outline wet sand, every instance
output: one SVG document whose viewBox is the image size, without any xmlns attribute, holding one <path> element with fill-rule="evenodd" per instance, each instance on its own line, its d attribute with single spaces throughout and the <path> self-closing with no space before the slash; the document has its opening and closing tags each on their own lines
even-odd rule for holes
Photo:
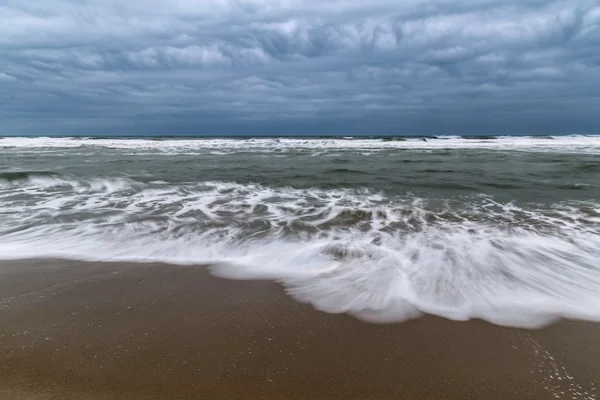
<svg viewBox="0 0 600 400">
<path fill-rule="evenodd" d="M 290 299 L 276 283 L 257 281 L 248 282 L 223 280 L 210 276 L 204 267 L 180 267 L 167 265 L 86 263 L 51 259 L 0 263 L 0 399 L 427 399 L 598 399 L 596 387 L 600 386 L 600 326 L 581 322 L 562 322 L 536 332 L 498 327 L 481 321 L 453 322 L 430 316 L 395 325 L 371 325 L 344 315 L 327 315 Z"/>
</svg>

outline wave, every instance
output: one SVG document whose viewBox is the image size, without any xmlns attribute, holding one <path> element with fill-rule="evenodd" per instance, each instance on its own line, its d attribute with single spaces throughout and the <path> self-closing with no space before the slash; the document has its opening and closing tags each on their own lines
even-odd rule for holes
<svg viewBox="0 0 600 400">
<path fill-rule="evenodd" d="M 426 312 L 455 320 L 479 318 L 501 325 L 536 327 L 561 317 L 600 321 L 600 203 L 566 202 L 549 206 L 502 204 L 485 197 L 454 199 L 426 199 L 405 195 L 396 197 L 365 189 L 343 189 L 335 190 L 301 189 L 210 181 L 175 185 L 160 181 L 142 182 L 129 177 L 82 179 L 65 176 L 38 176 L 31 174 L 24 180 L 5 182 L 12 186 L 0 193 L 4 223 L 0 231 L 3 259 L 38 258 L 63 258 L 93 261 L 158 262 L 192 265 L 209 265 L 214 274 L 233 279 L 268 279 L 282 282 L 290 296 L 329 313 L 347 313 L 372 322 L 399 322 Z"/>
<path fill-rule="evenodd" d="M 395 230 L 413 225 L 424 225 L 450 221 L 466 222 L 473 221 L 507 225 L 535 230 L 554 230 L 561 227 L 572 229 L 587 229 L 600 221 L 600 206 L 594 202 L 565 202 L 551 205 L 499 203 L 489 197 L 479 194 L 454 198 L 421 198 L 408 194 L 390 194 L 367 188 L 345 188 L 333 189 L 278 187 L 269 187 L 262 184 L 212 181 L 173 183 L 158 180 L 144 181 L 131 177 L 102 177 L 84 178 L 53 173 L 42 174 L 30 171 L 18 173 L 19 179 L 0 180 L 0 197 L 6 217 L 17 222 L 24 215 L 48 214 L 51 208 L 59 211 L 76 211 L 93 213 L 99 210 L 118 207 L 124 209 L 122 217 L 135 213 L 167 216 L 180 222 L 190 214 L 194 214 L 190 222 L 197 221 L 200 209 L 207 220 L 242 223 L 255 217 L 279 224 L 292 221 L 319 226 L 352 219 L 359 215 L 373 227 L 384 227 Z M 442 182 L 434 186 L 454 187 L 452 183 Z M 333 171 L 354 173 L 347 168 Z"/>
<path fill-rule="evenodd" d="M 47 189 L 52 187 L 59 188 L 68 189 L 81 192 L 98 191 L 104 191 L 111 192 L 123 190 L 135 187 L 140 187 L 143 183 L 130 178 L 98 178 L 82 179 L 68 176 L 49 171 L 17 171 L 0 173 L 0 188 L 14 188 Z"/>
<path fill-rule="evenodd" d="M 554 237 L 524 232 L 509 233 L 502 230 L 473 226 L 471 230 L 461 229 L 440 230 L 430 227 L 403 235 L 381 235 L 377 241 L 370 235 L 358 232 L 344 232 L 319 238 L 288 240 L 272 237 L 242 240 L 223 233 L 220 238 L 208 235 L 178 234 L 176 230 L 166 231 L 147 225 L 141 235 L 140 226 L 79 227 L 67 232 L 50 227 L 33 231 L 17 240 L 4 241 L 2 258 L 20 258 L 49 257 L 92 261 L 157 262 L 189 265 L 208 264 L 216 275 L 234 279 L 267 279 L 281 282 L 290 295 L 323 311 L 333 313 L 347 313 L 372 322 L 399 322 L 424 313 L 432 314 L 455 320 L 478 318 L 497 324 L 524 327 L 537 327 L 559 318 L 571 318 L 600 321 L 600 272 L 598 268 L 598 239 L 588 236 L 578 236 L 574 238 Z"/>
<path fill-rule="evenodd" d="M 582 172 L 600 172 L 600 163 L 588 163 L 588 164 L 578 167 L 577 169 Z"/>
<path fill-rule="evenodd" d="M 384 137 L 380 138 L 240 138 L 143 138 L 100 138 L 52 137 L 5 137 L 0 139 L 0 148 L 16 148 L 24 150 L 49 150 L 82 148 L 87 149 L 100 148 L 136 151 L 154 151 L 168 153 L 191 153 L 205 150 L 210 151 L 281 151 L 298 149 L 321 150 L 325 149 L 336 150 L 433 150 L 456 149 L 511 150 L 568 152 L 600 154 L 600 135 L 545 136 L 518 137 L 514 136 L 471 136 L 467 137 L 447 136 L 420 138 L 399 137 L 395 138 Z"/>
<path fill-rule="evenodd" d="M 360 170 L 344 168 L 336 168 L 338 169 L 333 169 L 326 172 L 332 173 L 347 174 L 364 175 L 368 174 L 365 172 Z"/>
<path fill-rule="evenodd" d="M 473 136 L 461 136 L 462 139 L 473 140 L 495 140 L 499 138 L 498 136 L 484 135 L 477 135 Z"/>
<path fill-rule="evenodd" d="M 0 172 L 0 182 L 15 182 L 26 181 L 31 178 L 44 177 L 51 177 L 57 175 L 55 172 L 49 171 L 9 171 L 7 172 Z"/>
</svg>

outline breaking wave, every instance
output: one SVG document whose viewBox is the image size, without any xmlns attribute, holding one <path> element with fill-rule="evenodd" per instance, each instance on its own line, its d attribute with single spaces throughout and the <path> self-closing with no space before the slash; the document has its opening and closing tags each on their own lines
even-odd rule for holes
<svg viewBox="0 0 600 400">
<path fill-rule="evenodd" d="M 488 149 L 495 150 L 555 151 L 600 154 L 600 135 L 546 136 L 517 137 L 513 136 L 469 136 L 463 137 L 455 136 L 421 137 L 417 138 L 401 137 L 361 138 L 363 137 L 345 138 L 334 137 L 328 138 L 158 138 L 150 139 L 133 138 L 37 137 L 10 137 L 0 138 L 0 148 L 17 148 L 23 151 L 27 149 L 38 151 L 43 149 L 54 150 L 79 148 L 86 149 L 100 148 L 135 151 L 155 151 L 165 153 L 189 153 L 211 151 L 216 155 L 221 151 L 229 152 L 264 151 L 282 151 L 298 149 L 317 150 L 362 150 L 371 151 L 394 150 Z"/>
<path fill-rule="evenodd" d="M 455 199 L 425 199 L 407 195 L 391 195 L 366 189 L 303 189 L 210 181 L 180 184 L 157 181 L 143 182 L 129 177 L 84 179 L 32 171 L 0 176 L 1 259 L 50 257 L 97 261 L 161 262 L 191 265 L 207 265 L 219 276 L 238 279 L 266 279 L 280 281 L 292 297 L 330 313 L 346 313 L 374 322 L 394 322 L 429 313 L 456 320 L 479 318 L 501 325 L 535 327 L 563 317 L 600 321 L 600 204 L 593 202 L 566 202 L 549 205 L 499 203 L 484 196 Z"/>
</svg>

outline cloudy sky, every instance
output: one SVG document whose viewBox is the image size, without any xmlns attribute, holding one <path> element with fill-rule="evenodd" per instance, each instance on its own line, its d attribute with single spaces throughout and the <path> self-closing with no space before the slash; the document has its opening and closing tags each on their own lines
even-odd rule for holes
<svg viewBox="0 0 600 400">
<path fill-rule="evenodd" d="M 97 0 L 0 0 L 0 134 L 263 134 L 547 134 L 600 132 L 600 5 L 599 1 L 487 0 Z"/>
</svg>

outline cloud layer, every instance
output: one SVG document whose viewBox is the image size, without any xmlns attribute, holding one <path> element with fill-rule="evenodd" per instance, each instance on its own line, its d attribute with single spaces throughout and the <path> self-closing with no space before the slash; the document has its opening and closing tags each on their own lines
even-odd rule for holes
<svg viewBox="0 0 600 400">
<path fill-rule="evenodd" d="M 600 7 L 596 1 L 488 0 L 364 1 L 360 0 L 158 0 L 152 1 L 80 0 L 0 0 L 0 134 L 280 134 L 471 134 L 599 133 L 600 129 Z"/>
</svg>

